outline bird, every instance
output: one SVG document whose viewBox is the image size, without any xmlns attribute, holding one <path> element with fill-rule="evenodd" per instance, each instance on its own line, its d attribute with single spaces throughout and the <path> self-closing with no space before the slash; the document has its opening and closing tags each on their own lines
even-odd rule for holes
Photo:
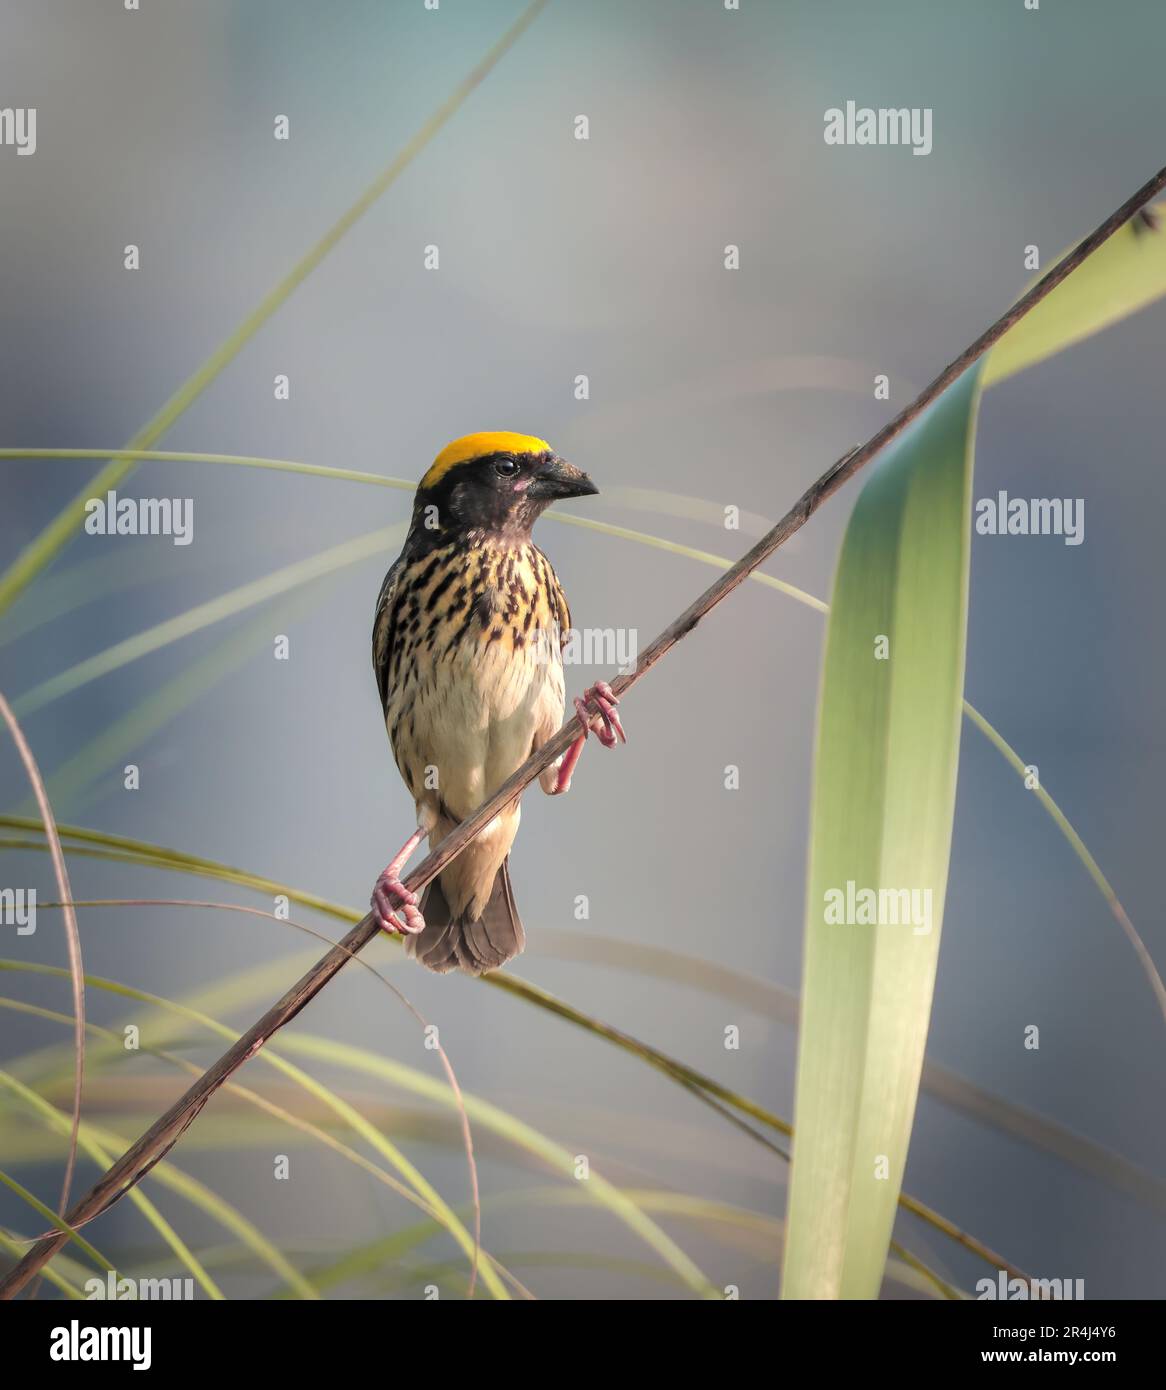
<svg viewBox="0 0 1166 1390">
<path fill-rule="evenodd" d="M 514 901 L 508 862 L 521 817 L 518 801 L 495 818 L 418 896 L 403 886 L 400 873 L 424 837 L 433 846 L 482 804 L 528 757 L 562 728 L 566 697 L 562 653 L 571 629 L 570 609 L 553 567 L 530 536 L 537 518 L 555 500 L 598 494 L 590 476 L 561 457 L 542 438 L 506 431 L 487 431 L 459 437 L 442 449 L 417 486 L 408 537 L 379 590 L 373 629 L 373 664 L 393 758 L 416 807 L 416 829 L 377 880 L 370 902 L 383 930 L 404 936 L 407 953 L 431 971 L 479 975 L 498 968 L 525 949 L 525 932 Z M 573 701 L 580 732 L 564 754 L 540 773 L 540 786 L 551 796 L 566 792 L 589 732 L 609 749 L 627 740 L 611 686 L 600 680 Z"/>
</svg>

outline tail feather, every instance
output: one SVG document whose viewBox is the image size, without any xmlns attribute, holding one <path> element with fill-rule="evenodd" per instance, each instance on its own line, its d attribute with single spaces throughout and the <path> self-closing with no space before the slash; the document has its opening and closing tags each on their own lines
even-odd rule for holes
<svg viewBox="0 0 1166 1390">
<path fill-rule="evenodd" d="M 421 933 L 406 938 L 406 954 L 415 958 L 429 969 L 444 974 L 458 965 L 452 938 L 456 933 L 455 925 L 451 920 L 449 908 L 441 887 L 440 877 L 430 882 L 423 891 L 419 906 L 427 924 Z"/>
<path fill-rule="evenodd" d="M 439 878 L 432 881 L 424 891 L 419 907 L 427 924 L 422 932 L 407 939 L 406 951 L 430 970 L 442 973 L 458 968 L 471 975 L 479 975 L 499 967 L 520 953 L 525 947 L 525 933 L 515 905 L 506 859 L 498 870 L 489 899 L 480 918 L 473 920 L 453 920 Z"/>
</svg>

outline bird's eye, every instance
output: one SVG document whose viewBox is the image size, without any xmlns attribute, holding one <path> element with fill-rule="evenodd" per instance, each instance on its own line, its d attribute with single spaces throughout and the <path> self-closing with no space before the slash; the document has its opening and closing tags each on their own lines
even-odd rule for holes
<svg viewBox="0 0 1166 1390">
<path fill-rule="evenodd" d="M 501 458 L 495 461 L 494 467 L 497 474 L 502 477 L 509 478 L 514 476 L 519 470 L 520 466 L 517 461 L 511 458 Z"/>
</svg>

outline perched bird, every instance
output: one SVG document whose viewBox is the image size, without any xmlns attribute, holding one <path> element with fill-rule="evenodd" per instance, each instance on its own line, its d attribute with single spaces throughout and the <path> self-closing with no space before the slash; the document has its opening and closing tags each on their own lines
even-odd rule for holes
<svg viewBox="0 0 1166 1390">
<path fill-rule="evenodd" d="M 415 802 L 418 828 L 378 879 L 371 901 L 384 929 L 405 934 L 408 953 L 434 972 L 459 968 L 474 975 L 497 968 L 522 951 L 526 938 L 511 889 L 507 860 L 521 819 L 518 802 L 502 813 L 426 887 L 421 901 L 401 884 L 401 869 L 425 835 L 432 846 L 479 807 L 525 760 L 560 729 L 565 708 L 562 651 L 570 630 L 570 611 L 554 570 L 531 538 L 532 525 L 555 499 L 598 493 L 589 476 L 561 458 L 541 439 L 505 431 L 460 437 L 443 449 L 418 485 L 407 542 L 380 590 L 373 631 L 373 662 L 392 749 L 399 770 Z M 610 687 L 601 681 L 574 702 L 582 731 L 564 756 L 539 775 L 544 792 L 565 793 L 589 730 L 608 748 L 625 737 Z"/>
</svg>

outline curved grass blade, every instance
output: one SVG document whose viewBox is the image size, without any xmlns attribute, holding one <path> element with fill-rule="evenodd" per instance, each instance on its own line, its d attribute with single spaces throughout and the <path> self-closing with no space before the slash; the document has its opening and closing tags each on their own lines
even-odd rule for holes
<svg viewBox="0 0 1166 1390">
<path fill-rule="evenodd" d="M 783 1298 L 874 1298 L 881 1286 L 913 1121 L 933 993 L 954 816 L 966 635 L 972 467 L 978 370 L 971 370 L 946 393 L 891 448 L 861 492 L 845 534 L 828 624 L 815 765 L 792 1166 L 782 1290 Z"/>
<path fill-rule="evenodd" d="M 226 1015 L 237 1009 L 247 1009 L 286 981 L 288 973 L 306 969 L 316 957 L 316 953 L 300 952 L 263 961 L 252 967 L 241 969 L 193 990 L 178 1001 L 188 1008 L 205 1012 Z M 190 1048 L 195 1042 L 184 1018 L 157 1008 L 144 1016 L 140 1007 L 113 1027 L 114 1033 L 130 1024 L 137 1024 L 144 1034 L 147 1028 L 153 1046 Z M 9 1070 L 30 1085 L 40 1085 L 50 1074 L 57 1083 L 63 1074 L 64 1052 L 60 1045 L 49 1045 L 29 1052 L 9 1063 Z M 125 1058 L 123 1034 L 107 1042 L 99 1041 L 89 1047 L 89 1057 L 95 1069 Z"/>
<path fill-rule="evenodd" d="M 231 633 L 198 660 L 184 666 L 178 674 L 155 689 L 113 721 L 64 762 L 47 779 L 50 799 L 74 812 L 82 807 L 88 794 L 111 767 L 121 766 L 130 750 L 141 749 L 146 741 L 225 677 L 244 665 L 269 643 L 272 631 L 286 631 L 284 624 L 302 618 L 325 598 L 327 588 L 301 592 L 275 602 L 262 616 Z M 21 804 L 19 812 L 30 809 Z"/>
<path fill-rule="evenodd" d="M 290 1111 L 247 1087 L 232 1081 L 224 1084 L 223 1090 L 277 1121 L 304 1134 L 333 1151 L 417 1207 L 434 1221 L 436 1230 L 445 1230 L 437 1214 L 411 1190 L 384 1169 L 312 1122 Z M 59 1023 L 71 1023 L 71 1018 L 67 1015 L 22 1001 L 0 996 L 0 1007 Z M 203 1071 L 197 1064 L 157 1046 L 140 1043 L 139 1050 L 197 1077 Z M 88 1022 L 87 1031 L 108 1044 L 113 1055 L 124 1054 L 124 1035 Z M 492 1262 L 503 1277 L 511 1277 L 494 1257 L 482 1249 L 481 1255 Z M 231 1142 L 236 1145 L 241 1139 L 236 1130 L 231 1130 Z M 51 1084 L 42 1083 L 42 1090 L 52 1094 Z"/>
<path fill-rule="evenodd" d="M 450 1233 L 472 1261 L 475 1247 L 474 1240 L 437 1191 L 401 1151 L 344 1099 L 288 1061 L 268 1046 L 257 1055 L 261 1058 L 269 1058 L 268 1065 L 294 1080 L 299 1086 L 331 1109 L 397 1169 L 429 1207 L 440 1214 Z M 156 995 L 96 976 L 87 976 L 87 984 L 176 1012 L 220 1037 L 233 1042 L 239 1034 L 208 1016 Z M 508 1299 L 507 1291 L 493 1271 L 484 1268 L 481 1276 L 495 1298 Z M 0 969 L 33 969 L 32 963 L 0 962 Z M 54 968 L 39 967 L 37 973 L 54 974 Z"/>
<path fill-rule="evenodd" d="M 85 1054 L 85 1009 L 84 974 L 80 936 L 67 867 L 53 813 L 36 759 L 5 697 L 0 693 L 0 713 L 16 746 L 37 802 L 59 892 L 69 903 L 63 914 L 74 1014 L 74 1068 L 71 1125 L 59 1205 L 59 1214 L 63 1219 L 69 1207 L 69 1197 L 75 1168 L 81 1115 Z M 28 1297 L 34 1298 L 38 1285 L 34 1281 Z"/>
<path fill-rule="evenodd" d="M 83 1301 L 86 1297 L 80 1287 L 60 1273 L 57 1267 L 66 1264 L 59 1252 L 42 1272 L 45 1279 L 72 1301 Z M 26 1253 L 28 1242 L 14 1236 L 10 1231 L 0 1228 L 0 1247 L 18 1259 Z"/>
<path fill-rule="evenodd" d="M 301 1274 L 255 1226 L 205 1185 L 179 1169 L 168 1160 L 154 1167 L 151 1174 L 155 1181 L 181 1195 L 233 1234 L 301 1298 L 315 1299 L 315 1292 Z M 87 1122 L 82 1128 L 82 1143 L 92 1158 L 103 1167 L 111 1162 L 110 1151 L 122 1151 L 128 1143 L 114 1132 Z M 205 1269 L 191 1254 L 147 1199 L 140 1205 L 143 1212 L 194 1276 L 206 1275 Z M 7 1073 L 0 1072 L 0 1081 L 19 1099 L 31 1107 L 54 1128 L 59 1129 L 63 1117 L 51 1104 Z M 222 1297 L 213 1283 L 203 1283 L 211 1297 Z M 51 1223 L 59 1229 L 66 1229 L 64 1222 L 54 1216 Z M 104 1267 L 115 1268 L 111 1261 Z"/>
<path fill-rule="evenodd" d="M 247 1248 L 302 1300 L 314 1300 L 316 1295 L 310 1283 L 274 1243 L 270 1240 L 244 1215 L 205 1184 L 169 1161 L 156 1164 L 151 1173 L 158 1184 L 180 1196 L 197 1209 L 212 1217 Z M 89 1131 L 109 1156 L 105 1164 L 112 1162 L 112 1155 L 123 1151 L 131 1143 L 124 1136 L 105 1127 L 89 1124 Z"/>
<path fill-rule="evenodd" d="M 625 1189 L 644 1211 L 689 1222 L 736 1254 L 750 1255 L 764 1263 L 772 1263 L 782 1235 L 783 1222 L 766 1213 L 691 1194 L 652 1188 Z M 424 1222 L 385 1238 L 349 1249 L 329 1264 L 316 1267 L 309 1277 L 322 1293 L 378 1270 L 386 1254 L 398 1261 L 422 1245 L 436 1232 L 432 1222 Z M 561 1208 L 589 1208 L 592 1202 L 580 1188 L 548 1187 L 501 1194 L 486 1199 L 483 1206 L 491 1212 L 534 1205 Z M 896 1257 L 888 1262 L 888 1278 L 926 1296 L 965 1297 L 900 1247 L 896 1247 Z M 674 1272 L 646 1265 L 641 1270 L 645 1277 L 678 1282 Z"/>
<path fill-rule="evenodd" d="M 0 448 L 0 460 L 33 460 L 52 461 L 117 458 L 133 462 L 192 462 L 239 467 L 326 478 L 335 481 L 349 481 L 411 491 L 415 489 L 416 483 L 370 472 L 261 456 L 248 456 L 190 451 L 76 449 L 54 448 Z"/>
<path fill-rule="evenodd" d="M 366 213 L 468 98 L 537 16 L 547 0 L 533 0 L 439 108 L 428 119 L 375 180 L 168 401 L 127 446 L 130 451 L 147 449 L 163 436 L 352 227 Z M 133 462 L 118 455 L 109 462 L 34 541 L 27 546 L 0 577 L 0 613 L 6 610 L 32 579 L 52 561 L 82 523 L 86 499 L 117 487 L 132 470 Z"/>
<path fill-rule="evenodd" d="M 382 554 L 404 534 L 404 523 L 378 530 L 326 550 L 247 583 L 134 635 L 68 668 L 31 689 L 14 702 L 15 713 L 24 716 L 92 681 L 237 613 L 283 595 L 294 587 L 332 574 L 369 557 Z"/>
<path fill-rule="evenodd" d="M 1155 1211 L 1166 1214 L 1166 1184 L 1154 1174 L 1100 1144 L 1035 1111 L 1008 1101 L 940 1064 L 925 1058 L 920 1088 L 947 1107 L 1029 1145 L 1130 1196 Z M 800 1011 L 798 995 L 781 985 L 732 970 L 722 964 L 669 949 L 596 934 L 557 929 L 541 933 L 538 953 L 554 959 L 626 970 L 660 981 L 679 983 L 703 993 L 728 1000 L 766 1018 L 796 1028 Z M 1016 769 L 1024 775 L 1022 760 L 1009 748 Z M 965 713 L 979 717 L 965 701 Z"/>
<path fill-rule="evenodd" d="M 985 389 L 1135 314 L 1166 295 L 1166 238 L 1161 233 L 1166 201 L 1147 206 L 1004 336 L 985 358 L 980 385 Z M 155 450 L 137 442 L 116 454 L 116 461 L 189 461 L 248 466 L 413 489 L 415 483 L 371 474 L 262 457 Z M 402 153 L 380 179 L 266 300 L 285 298 L 383 191 L 425 141 Z M 673 515 L 721 524 L 723 513 L 713 502 L 645 489 L 620 488 L 618 494 L 623 504 L 653 510 L 661 506 Z M 0 448 L 0 459 L 110 458 L 110 450 L 25 448 Z M 475 85 L 534 17 L 542 0 L 522 15 L 470 79 Z M 473 87 L 465 84 L 434 120 L 445 120 Z M 211 374 L 213 378 L 246 340 L 245 336 Z M 206 384 L 205 380 L 175 414 L 180 414 Z M 97 476 L 84 496 L 102 490 Z M 1073 249 L 1070 245 L 1049 264 L 1056 264 Z M 8 605 L 0 582 L 0 612 Z M 171 421 L 153 433 L 151 443 L 168 428 Z M 137 438 L 150 434 L 153 422 Z M 202 368 L 205 373 L 217 354 Z"/>
<path fill-rule="evenodd" d="M 86 1254 L 93 1260 L 97 1268 L 103 1271 L 113 1267 L 88 1240 L 66 1222 L 55 1212 L 9 1174 L 0 1169 L 0 1182 L 19 1197 L 53 1228 L 69 1232 L 69 1238 Z M 63 1016 L 71 1024 L 73 1019 Z"/>
<path fill-rule="evenodd" d="M 237 884 L 253 889 L 267 896 L 285 895 L 292 901 L 350 925 L 359 919 L 361 914 L 316 895 L 198 856 L 125 837 L 62 824 L 58 827 L 62 836 L 78 842 L 70 846 L 70 854 L 89 854 L 95 857 L 111 857 L 117 862 L 137 863 Z M 40 822 L 30 817 L 0 815 L 0 825 L 42 830 Z M 44 844 L 36 841 L 22 841 L 18 847 L 44 851 Z"/>
<path fill-rule="evenodd" d="M 1090 1176 L 1123 1190 L 1156 1210 L 1166 1210 L 1166 1189 L 1157 1178 L 1115 1153 L 1041 1115 L 1001 1099 L 934 1062 L 924 1062 L 923 1086 L 947 1105 L 1049 1153 Z M 571 932 L 556 932 L 543 938 L 543 953 L 573 960 L 600 959 L 605 963 L 714 990 L 767 1016 L 795 1026 L 798 1015 L 797 995 L 771 984 L 737 974 L 720 965 L 590 935 L 573 950 Z M 83 841 L 69 852 L 86 853 L 85 845 L 124 846 L 137 852 L 124 861 L 194 873 L 247 886 L 268 895 L 280 893 L 350 925 L 360 914 L 292 887 L 154 845 L 62 824 L 61 835 Z M 215 1014 L 246 1005 L 268 993 L 299 965 L 275 962 L 238 979 L 239 986 L 229 997 L 209 992 L 201 1007 Z M 1099 875 L 1108 899 L 1113 890 L 1056 802 L 1042 789 L 1042 802 L 1093 876 Z M 506 989 L 539 1007 L 551 1007 L 551 997 L 519 976 L 488 977 L 494 987 Z M 965 700 L 964 711 L 990 738 L 1018 771 L 1024 771 L 1021 758 L 984 717 Z M 658 1055 L 654 1064 L 671 1071 L 675 1079 L 714 1084 L 665 1055 L 630 1038 L 634 1054 L 643 1048 Z M 720 1097 L 784 1134 L 791 1129 L 784 1121 L 724 1089 Z M 552 1011 L 590 1032 L 596 1021 L 555 998 Z M 0 816 L 0 825 L 39 830 L 41 824 L 32 818 Z M 1147 964 L 1151 985 L 1158 994 L 1161 983 L 1143 945 L 1138 954 Z M 614 1031 L 607 1039 L 622 1047 L 627 1036 Z M 1113 895 L 1114 910 L 1129 922 L 1118 899 Z M 37 842 L 29 841 L 23 847 L 44 849 Z"/>
<path fill-rule="evenodd" d="M 27 635 L 83 608 L 134 589 L 174 579 L 173 563 L 159 551 L 122 549 L 98 554 L 72 565 L 58 573 L 42 576 L 18 611 L 10 610 L 0 616 L 0 648 L 10 644 Z M 189 571 L 217 563 L 208 556 L 191 565 Z M 96 451 L 102 457 L 109 457 L 109 451 Z"/>
<path fill-rule="evenodd" d="M 282 1052 L 299 1051 L 369 1075 L 393 1081 L 404 1089 L 456 1110 L 456 1104 L 447 1087 L 412 1068 L 383 1059 L 367 1051 L 307 1035 L 285 1035 L 274 1050 L 269 1044 L 257 1056 L 272 1056 L 270 1064 L 325 1104 L 389 1157 L 396 1151 L 354 1108 L 284 1058 Z M 588 1185 L 598 1203 L 605 1205 L 662 1256 L 687 1280 L 690 1288 L 708 1297 L 711 1286 L 692 1262 L 610 1184 L 593 1172 Z M 544 1135 L 499 1108 L 466 1094 L 462 1096 L 470 1118 L 567 1174 L 573 1174 L 573 1158 Z M 126 985 L 91 975 L 87 977 L 87 985 L 162 1008 L 193 1021 L 220 1037 L 234 1039 L 239 1035 L 214 1019 L 178 1003 Z M 422 1178 L 430 1206 L 439 1211 L 445 1224 L 469 1256 L 473 1243 L 450 1209 Z M 62 973 L 60 967 L 0 959 L 0 969 L 51 975 Z M 482 1268 L 483 1282 L 490 1284 L 486 1267 Z"/>
<path fill-rule="evenodd" d="M 235 455 L 197 451 L 122 450 L 117 457 L 135 462 L 190 462 L 270 471 L 378 486 L 413 493 L 417 484 L 414 480 L 364 471 L 264 456 Z M 724 504 L 666 490 L 617 485 L 605 488 L 604 500 L 629 509 L 724 527 Z M 113 451 L 89 448 L 82 449 L 0 447 L 0 460 L 32 460 L 55 461 L 108 458 Z M 772 519 L 747 511 L 739 513 L 737 529 L 743 534 L 760 537 L 773 527 Z M 571 513 L 551 512 L 552 520 L 571 519 Z"/>
<path fill-rule="evenodd" d="M 1133 947 L 1166 1016 L 1166 988 L 1147 949 L 1110 885 L 1077 833 L 1052 798 L 1042 789 L 1039 798 L 1098 886 Z M 721 569 L 728 569 L 733 563 L 726 558 L 648 534 L 580 517 L 551 513 L 552 519 L 644 544 Z M 794 585 L 755 571 L 748 578 L 786 594 L 807 606 L 824 613 L 830 611 L 826 603 Z M 1014 767 L 1019 757 L 987 720 L 965 700 L 963 706 L 965 714 L 975 722 Z M 181 700 L 182 681 L 176 679 L 167 690 L 173 689 L 173 703 L 166 701 L 156 708 L 152 696 L 143 708 L 157 728 Z M 102 760 L 90 749 L 85 753 L 81 766 L 67 765 L 68 770 L 77 775 L 91 776 Z M 115 726 L 128 737 L 133 724 L 132 718 L 128 716 Z M 74 790 L 76 783 L 71 780 L 62 785 L 65 792 Z M 189 613 L 169 621 L 180 623 L 189 618 Z M 207 680 L 214 680 L 214 671 L 208 667 Z M 94 660 L 109 659 L 106 652 Z M 57 795 L 56 779 L 50 784 Z M 141 641 L 145 633 L 130 642 Z M 221 596 L 217 603 L 232 596 Z"/>
<path fill-rule="evenodd" d="M 198 900 L 153 898 L 149 899 L 97 899 L 73 902 L 70 906 L 105 907 L 178 907 L 237 913 L 266 920 L 311 936 L 327 946 L 335 945 L 330 938 L 310 927 L 259 908 L 238 904 Z M 467 1162 L 474 1220 L 474 1250 L 469 1281 L 470 1297 L 476 1284 L 481 1235 L 480 1224 L 480 1193 L 470 1125 L 462 1099 L 461 1089 L 447 1052 L 434 1033 L 434 1047 L 459 1113 Z M 428 1021 L 405 994 L 364 957 L 350 953 L 351 958 L 385 987 L 408 1011 L 426 1036 L 430 1026 Z M 45 902 L 47 908 L 64 908 L 66 904 L 59 902 Z M 194 1067 L 195 1075 L 202 1074 Z"/>
<path fill-rule="evenodd" d="M 1074 827 L 1042 784 L 1031 789 L 1088 872 L 1132 946 L 1157 998 L 1160 1010 L 1166 1020 L 1166 988 L 1146 945 L 1135 928 L 1113 888 Z M 964 713 L 1021 777 L 1022 781 L 1027 777 L 1027 768 L 1019 755 L 980 712 L 964 701 Z"/>
<path fill-rule="evenodd" d="M 427 1077 L 356 1046 L 299 1032 L 284 1039 L 284 1050 L 333 1063 L 404 1087 L 446 1106 L 451 1102 L 447 1091 Z M 596 1203 L 608 1207 L 682 1278 L 689 1289 L 703 1297 L 720 1296 L 688 1256 L 654 1223 L 647 1219 L 622 1190 L 605 1180 L 592 1167 L 586 1188 Z M 553 1171 L 575 1182 L 575 1160 L 571 1154 L 514 1116 L 475 1096 L 465 1095 L 465 1103 L 473 1121 L 504 1136 L 542 1159 Z"/>
<path fill-rule="evenodd" d="M 1166 988 L 1155 964 L 1114 891 L 1080 837 L 1052 798 L 1041 788 L 1038 797 L 1099 888 L 1134 949 L 1166 1018 Z M 672 553 L 723 570 L 731 568 L 732 560 L 646 533 L 587 518 L 551 512 L 551 519 Z M 143 457 L 220 462 L 284 469 L 409 489 L 414 485 L 404 480 L 273 459 L 253 459 L 234 456 L 145 452 Z M 135 714 L 147 719 L 150 727 L 156 730 L 183 702 L 182 691 L 190 688 L 177 679 L 164 689 L 169 698 L 150 697 L 139 710 L 124 717 L 115 728 L 127 738 L 136 727 Z M 63 793 L 71 794 L 100 768 L 106 757 L 106 745 L 99 740 L 61 770 Z M 748 579 L 776 590 L 821 613 L 829 612 L 827 603 L 785 581 L 754 571 Z M 965 699 L 963 709 L 1014 767 L 1019 758 L 995 728 Z M 239 596 L 239 589 L 201 608 L 213 610 L 203 615 L 207 624 L 235 609 L 216 613 L 211 606 Z M 35 452 L 52 455 L 98 454 L 102 451 L 43 451 Z M 205 674 L 207 685 L 217 678 L 218 668 L 208 662 Z M 290 577 L 283 571 L 289 586 L 307 581 L 301 573 Z M 157 628 L 128 641 L 134 643 L 158 634 Z M 111 659 L 108 651 L 91 660 L 99 663 Z M 0 449 L 0 457 L 17 455 L 20 451 Z M 180 624 L 189 619 L 189 613 L 169 621 Z M 56 777 L 50 785 L 57 794 Z"/>
<path fill-rule="evenodd" d="M 282 893 L 292 900 L 312 906 L 349 924 L 359 919 L 359 913 L 285 885 L 179 853 L 140 842 L 75 827 L 62 827 L 62 834 L 75 830 L 85 843 L 71 847 L 71 853 L 215 877 L 250 886 L 266 894 Z M 593 1019 L 518 977 L 495 974 L 484 977 L 484 984 L 510 991 L 541 1007 L 548 1007 L 561 1016 L 650 1062 L 690 1089 L 703 1089 L 708 1096 L 739 1108 L 745 1113 L 783 1134 L 791 1132 L 789 1124 L 749 1099 L 741 1097 L 655 1049 Z M 996 1268 L 1013 1268 L 1007 1260 L 913 1197 L 903 1194 L 900 1198 L 901 1205 Z M 124 852 L 92 847 L 96 844 L 127 845 L 133 848 Z M 38 828 L 35 823 L 0 815 L 0 825 L 15 822 Z M 28 968 L 19 963 L 0 960 L 0 969 Z M 34 841 L 20 841 L 19 847 L 44 848 Z M 9 847 L 0 839 L 0 848 Z"/>
<path fill-rule="evenodd" d="M 179 1258 L 190 1273 L 212 1299 L 219 1300 L 224 1297 L 207 1272 L 149 1198 L 136 1189 L 128 1194 L 140 1211 Z M 58 1133 L 68 1134 L 72 1126 L 68 1118 L 12 1075 L 0 1069 L 0 1084 Z M 112 1156 L 98 1140 L 96 1128 L 87 1122 L 82 1122 L 78 1138 L 79 1145 L 100 1168 L 106 1169 L 112 1161 Z M 159 1182 L 164 1180 L 160 1171 L 163 1165 L 157 1165 L 152 1174 Z"/>
</svg>

